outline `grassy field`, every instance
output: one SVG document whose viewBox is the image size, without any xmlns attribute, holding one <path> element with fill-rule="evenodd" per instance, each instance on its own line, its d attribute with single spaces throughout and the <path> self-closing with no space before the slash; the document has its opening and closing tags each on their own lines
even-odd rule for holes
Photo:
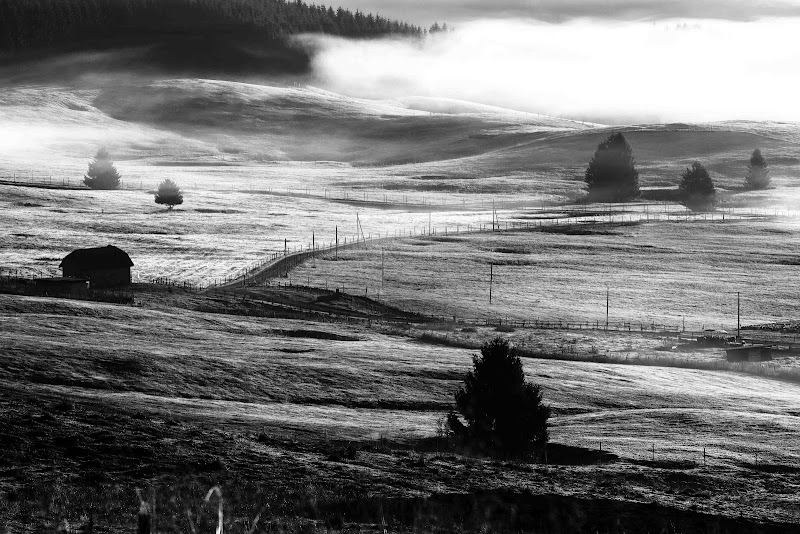
<svg viewBox="0 0 800 534">
<path fill-rule="evenodd" d="M 381 102 L 352 99 L 306 86 L 259 85 L 207 80 L 128 81 L 114 86 L 48 87 L 11 87 L 0 98 L 1 139 L 0 179 L 79 185 L 87 164 L 100 144 L 109 146 L 128 190 L 113 192 L 24 188 L 0 184 L 0 222 L 9 231 L 0 237 L 0 267 L 24 272 L 53 271 L 61 257 L 76 247 L 115 243 L 133 254 L 139 279 L 166 277 L 197 283 L 220 279 L 285 247 L 310 245 L 313 233 L 318 242 L 331 243 L 338 224 L 341 237 L 355 236 L 357 212 L 365 233 L 383 235 L 428 229 L 491 223 L 493 206 L 503 221 L 527 219 L 519 208 L 562 202 L 584 195 L 581 174 L 596 145 L 610 131 L 602 127 L 450 101 L 415 99 Z M 625 128 L 639 162 L 643 187 L 675 186 L 683 167 L 698 157 L 707 164 L 731 203 L 794 209 L 797 201 L 798 136 L 795 125 L 771 123 L 728 123 L 702 126 L 674 125 Z M 748 151 L 759 145 L 772 163 L 774 189 L 759 193 L 740 193 Z M 166 215 L 149 194 L 163 178 L 173 178 L 185 191 L 185 205 Z"/>
<path fill-rule="evenodd" d="M 316 244 L 354 238 L 357 215 L 366 236 L 437 232 L 319 258 L 291 273 L 291 281 L 377 298 L 383 304 L 307 289 L 255 288 L 220 296 L 162 287 L 133 286 L 134 306 L 0 294 L 0 523 L 9 531 L 133 531 L 139 502 L 135 488 L 156 504 L 157 532 L 190 532 L 189 516 L 203 533 L 216 528 L 216 508 L 201 498 L 215 483 L 223 487 L 226 532 L 739 532 L 783 532 L 800 521 L 797 480 L 800 385 L 746 374 L 754 369 L 716 366 L 721 352 L 640 334 L 369 322 L 401 309 L 451 317 L 604 321 L 608 286 L 611 321 L 733 330 L 737 292 L 741 292 L 743 324 L 797 320 L 800 225 L 796 217 L 800 140 L 797 125 L 770 122 L 622 127 L 634 148 L 644 188 L 674 188 L 683 167 L 698 158 L 708 165 L 729 207 L 758 207 L 761 215 L 690 221 L 679 206 L 654 204 L 672 219 L 653 221 L 645 204 L 605 207 L 579 205 L 587 218 L 615 213 L 615 224 L 452 235 L 453 229 L 491 224 L 494 207 L 502 223 L 535 224 L 567 216 L 566 204 L 584 196 L 583 167 L 610 128 L 452 101 L 416 98 L 376 102 L 348 98 L 307 86 L 195 80 L 124 79 L 114 86 L 8 87 L 0 98 L 0 274 L 54 274 L 61 259 L 74 248 L 115 244 L 132 255 L 135 282 L 161 277 L 202 284 L 221 279 L 275 252 Z M 442 450 L 435 432 L 476 352 L 473 347 L 495 334 L 507 336 L 525 352 L 525 375 L 542 386 L 553 411 L 549 464 L 502 461 Z M 126 185 L 121 191 L 101 192 L 75 188 L 99 144 L 109 145 Z M 741 191 L 746 159 L 758 145 L 772 165 L 773 189 L 757 193 Z M 150 191 L 166 177 L 185 188 L 185 204 L 168 213 L 154 204 Z M 366 317 L 360 325 L 318 322 L 330 310 Z M 773 376 L 798 369 L 796 356 L 772 363 Z M 489 265 L 493 267 L 493 304 L 488 304 Z"/>
<path fill-rule="evenodd" d="M 610 464 L 531 467 L 423 451 L 419 439 L 435 436 L 438 418 L 448 409 L 463 373 L 469 369 L 471 351 L 426 345 L 363 328 L 285 320 L 253 319 L 178 309 L 122 306 L 0 295 L 2 330 L 0 377 L 7 453 L 2 478 L 3 491 L 19 495 L 48 483 L 50 493 L 64 487 L 87 492 L 98 484 L 148 484 L 184 495 L 192 487 L 199 502 L 202 481 L 227 481 L 232 498 L 244 498 L 229 482 L 237 477 L 297 478 L 286 487 L 299 491 L 298 480 L 324 487 L 333 480 L 364 498 L 364 491 L 387 496 L 441 494 L 470 488 L 589 492 L 596 497 L 654 502 L 660 505 L 780 521 L 798 521 L 793 467 L 800 458 L 800 450 L 791 444 L 799 429 L 800 386 L 724 372 L 525 359 L 526 377 L 542 385 L 554 412 L 551 441 L 571 446 L 603 450 L 619 458 Z M 79 524 L 83 497 L 73 496 L 46 505 L 35 520 L 59 522 L 58 513 Z M 96 504 L 97 510 L 128 505 L 129 516 L 102 519 L 108 526 L 132 521 L 135 501 L 132 494 Z M 349 442 L 359 451 L 353 460 L 341 460 L 334 444 Z M 682 492 L 662 479 L 681 480 L 691 491 Z M 5 514 L 23 514 L 17 504 L 5 502 Z M 320 492 L 320 503 L 336 497 L 330 490 Z M 135 470 L 125 459 L 136 457 Z"/>
<path fill-rule="evenodd" d="M 743 323 L 765 322 L 798 315 L 798 289 L 791 281 L 798 261 L 798 222 L 766 219 L 745 221 L 670 223 L 665 222 L 618 225 L 573 230 L 555 227 L 545 231 L 511 231 L 476 235 L 436 237 L 397 242 L 383 246 L 383 264 L 380 249 L 356 249 L 306 265 L 294 272 L 299 280 L 326 281 L 351 288 L 368 287 L 371 295 L 380 291 L 381 299 L 396 306 L 444 316 L 586 321 L 605 321 L 607 286 L 610 294 L 610 321 L 682 326 L 684 317 L 687 329 L 717 328 L 736 329 L 736 293 L 741 291 Z M 492 304 L 488 305 L 490 263 L 493 267 Z"/>
</svg>

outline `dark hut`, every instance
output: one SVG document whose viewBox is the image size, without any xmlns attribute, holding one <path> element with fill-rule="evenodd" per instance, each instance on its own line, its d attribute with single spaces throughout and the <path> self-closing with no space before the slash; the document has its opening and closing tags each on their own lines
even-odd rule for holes
<svg viewBox="0 0 800 534">
<path fill-rule="evenodd" d="M 743 345 L 726 349 L 726 359 L 730 362 L 742 362 L 746 361 L 755 362 L 768 361 L 772 359 L 771 352 L 771 347 L 760 345 Z"/>
<path fill-rule="evenodd" d="M 114 246 L 109 245 L 104 247 L 75 250 L 65 257 L 60 264 L 64 277 L 88 279 L 91 288 L 103 288 L 123 286 L 131 283 L 131 274 L 130 269 L 133 263 L 127 253 Z"/>
<path fill-rule="evenodd" d="M 69 278 L 53 277 L 51 278 L 42 278 L 34 279 L 34 285 L 43 295 L 58 296 L 67 296 L 78 297 L 86 291 L 88 284 L 87 279 L 75 278 Z"/>
</svg>

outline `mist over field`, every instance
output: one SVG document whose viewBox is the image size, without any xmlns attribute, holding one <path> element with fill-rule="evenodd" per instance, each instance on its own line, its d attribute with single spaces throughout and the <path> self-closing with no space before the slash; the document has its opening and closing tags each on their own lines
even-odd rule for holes
<svg viewBox="0 0 800 534">
<path fill-rule="evenodd" d="M 800 38 L 797 18 L 759 20 L 750 22 L 694 19 L 635 23 L 582 19 L 556 24 L 532 20 L 487 19 L 459 24 L 455 32 L 434 34 L 423 43 L 398 39 L 352 40 L 322 36 L 302 36 L 300 42 L 313 45 L 312 73 L 327 89 L 357 97 L 381 99 L 415 95 L 454 98 L 526 111 L 611 124 L 654 122 L 694 122 L 728 120 L 800 120 L 800 107 L 795 104 L 800 84 L 800 71 L 792 67 L 800 62 Z"/>
</svg>

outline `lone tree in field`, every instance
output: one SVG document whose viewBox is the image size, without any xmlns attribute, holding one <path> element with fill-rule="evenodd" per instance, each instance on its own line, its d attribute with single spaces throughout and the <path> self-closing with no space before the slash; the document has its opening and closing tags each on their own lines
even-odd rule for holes
<svg viewBox="0 0 800 534">
<path fill-rule="evenodd" d="M 631 200 L 639 195 L 638 172 L 635 167 L 635 160 L 633 156 L 632 149 L 622 133 L 613 133 L 599 145 L 585 172 L 585 181 L 588 186 L 590 199 L 603 202 L 611 202 Z"/>
<path fill-rule="evenodd" d="M 770 183 L 768 163 L 761 153 L 760 149 L 756 148 L 753 152 L 749 161 L 746 177 L 746 187 L 757 190 L 766 189 Z"/>
<path fill-rule="evenodd" d="M 98 150 L 93 162 L 89 163 L 89 168 L 84 178 L 84 182 L 89 188 L 94 189 L 111 190 L 119 188 L 120 182 L 120 176 L 110 158 L 108 151 L 103 147 Z"/>
<path fill-rule="evenodd" d="M 682 180 L 679 186 L 679 190 L 683 201 L 687 206 L 693 209 L 706 209 L 713 206 L 716 194 L 714 183 L 706 169 L 699 162 L 695 161 L 690 168 L 685 169 L 682 175 Z"/>
<path fill-rule="evenodd" d="M 160 183 L 157 191 L 155 195 L 155 203 L 168 206 L 168 210 L 172 210 L 175 205 L 179 205 L 183 203 L 183 195 L 177 184 L 169 179 L 166 179 Z"/>
<path fill-rule="evenodd" d="M 546 445 L 548 439 L 547 422 L 550 415 L 550 408 L 542 403 L 542 393 L 539 386 L 525 381 L 521 362 L 515 351 L 505 339 L 499 337 L 483 345 L 480 356 L 473 357 L 474 369 L 465 376 L 463 388 L 455 394 L 456 407 L 461 417 L 452 411 L 447 418 L 447 425 L 454 436 L 466 444 L 488 453 L 498 453 L 504 455 L 523 455 L 540 450 Z"/>
</svg>

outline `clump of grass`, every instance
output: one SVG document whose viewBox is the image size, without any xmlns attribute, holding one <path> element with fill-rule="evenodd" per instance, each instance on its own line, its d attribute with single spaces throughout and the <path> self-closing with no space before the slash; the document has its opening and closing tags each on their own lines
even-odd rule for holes
<svg viewBox="0 0 800 534">
<path fill-rule="evenodd" d="M 474 349 L 479 348 L 480 344 L 456 336 L 452 336 L 426 332 L 417 337 L 419 340 L 426 343 L 446 346 L 459 348 Z"/>
<path fill-rule="evenodd" d="M 697 468 L 699 464 L 696 462 L 688 460 L 677 460 L 673 459 L 655 460 L 645 460 L 629 459 L 628 461 L 633 464 L 638 465 L 655 468 L 673 470 L 689 470 Z"/>
<path fill-rule="evenodd" d="M 448 332 L 454 332 L 457 328 L 456 324 L 451 322 L 434 322 L 422 325 L 419 325 L 419 328 L 424 329 L 429 331 Z"/>
<path fill-rule="evenodd" d="M 345 444 L 329 444 L 329 449 L 325 458 L 329 461 L 338 462 L 351 461 L 356 460 L 359 450 L 353 443 L 349 442 Z"/>
<path fill-rule="evenodd" d="M 53 410 L 64 413 L 71 412 L 74 408 L 74 404 L 66 399 L 64 399 L 53 405 Z"/>
<path fill-rule="evenodd" d="M 98 361 L 98 365 L 108 372 L 113 375 L 139 375 L 143 374 L 145 367 L 144 363 L 138 358 L 134 356 L 122 356 L 122 357 L 110 359 L 103 359 Z"/>
</svg>

